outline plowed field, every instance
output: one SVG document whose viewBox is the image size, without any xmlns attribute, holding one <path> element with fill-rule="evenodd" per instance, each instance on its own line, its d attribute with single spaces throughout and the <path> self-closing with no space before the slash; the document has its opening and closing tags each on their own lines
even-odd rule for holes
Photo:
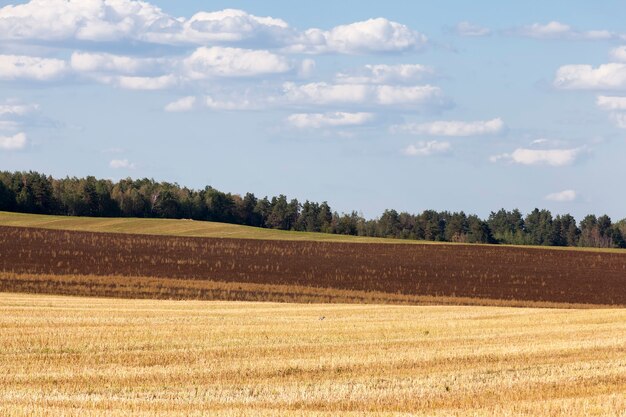
<svg viewBox="0 0 626 417">
<path fill-rule="evenodd" d="M 6 227 L 0 227 L 0 291 L 18 291 L 117 296 L 133 296 L 134 288 L 140 297 L 163 298 L 250 299 L 250 292 L 257 294 L 252 298 L 282 301 L 330 301 L 419 302 L 431 297 L 458 300 L 461 304 L 471 300 L 497 300 L 503 304 L 536 303 L 560 303 L 604 305 L 626 305 L 626 253 L 604 253 L 530 248 L 466 245 L 416 245 L 198 238 L 99 233 Z"/>
</svg>

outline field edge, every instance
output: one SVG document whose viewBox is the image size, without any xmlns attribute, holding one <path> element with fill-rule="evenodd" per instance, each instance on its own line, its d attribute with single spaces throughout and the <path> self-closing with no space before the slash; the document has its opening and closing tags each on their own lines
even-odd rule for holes
<svg viewBox="0 0 626 417">
<path fill-rule="evenodd" d="M 607 309 L 625 307 L 620 305 L 613 305 L 494 299 L 448 296 L 396 294 L 377 291 L 345 290 L 332 288 L 295 285 L 258 284 L 252 283 L 215 281 L 207 279 L 179 279 L 133 276 L 58 275 L 50 274 L 24 274 L 0 272 L 0 293 L 44 294 L 64 296 L 82 296 L 108 298 L 170 300 L 239 301 L 316 304 L 362 304 L 480 306 L 571 309 Z"/>
</svg>

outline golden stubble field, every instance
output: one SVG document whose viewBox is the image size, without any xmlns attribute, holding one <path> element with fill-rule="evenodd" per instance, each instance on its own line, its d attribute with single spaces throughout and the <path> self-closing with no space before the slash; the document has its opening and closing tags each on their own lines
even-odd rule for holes
<svg viewBox="0 0 626 417">
<path fill-rule="evenodd" d="M 574 310 L 462 306 L 418 306 L 293 304 L 203 301 L 126 300 L 0 293 L 0 416 L 426 416 L 626 416 L 626 309 Z"/>
</svg>

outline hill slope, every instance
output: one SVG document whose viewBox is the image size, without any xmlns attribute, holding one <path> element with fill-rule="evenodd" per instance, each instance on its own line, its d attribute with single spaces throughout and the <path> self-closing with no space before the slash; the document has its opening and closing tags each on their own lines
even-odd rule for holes
<svg viewBox="0 0 626 417">
<path fill-rule="evenodd" d="M 277 240 L 325 241 L 382 243 L 391 241 L 395 243 L 435 243 L 431 242 L 404 241 L 378 238 L 350 236 L 321 233 L 286 231 L 215 222 L 173 219 L 79 217 L 0 212 L 0 226 L 29 227 L 59 230 L 67 230 L 93 232 L 141 234 L 171 236 L 194 237 L 256 239 Z"/>
<path fill-rule="evenodd" d="M 431 245 L 443 244 L 448 245 L 469 245 L 461 243 L 440 242 L 386 238 L 367 237 L 322 233 L 289 231 L 269 229 L 224 223 L 183 219 L 123 218 L 81 217 L 16 213 L 0 211 L 0 226 L 24 227 L 60 230 L 92 232 L 189 237 L 277 240 L 359 243 L 375 243 Z M 496 245 L 500 247 L 512 247 L 535 248 L 554 250 L 606 252 L 626 254 L 626 250 L 605 248 L 539 246 L 523 245 Z M 494 246 L 492 245 L 468 244 L 474 246 Z"/>
</svg>

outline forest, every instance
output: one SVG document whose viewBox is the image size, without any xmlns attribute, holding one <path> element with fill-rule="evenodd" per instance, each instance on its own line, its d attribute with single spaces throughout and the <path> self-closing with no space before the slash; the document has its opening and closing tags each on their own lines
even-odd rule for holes
<svg viewBox="0 0 626 417">
<path fill-rule="evenodd" d="M 251 193 L 241 195 L 222 192 L 210 186 L 197 190 L 166 182 L 158 182 L 152 179 L 123 179 L 117 182 L 90 176 L 83 178 L 69 177 L 58 179 L 36 172 L 15 172 L 1 171 L 0 176 L 0 211 L 77 216 L 159 218 L 181 218 L 237 224 L 274 229 L 447 242 L 586 247 L 626 248 L 626 219 L 614 223 L 608 215 L 587 215 L 579 222 L 569 214 L 553 216 L 549 210 L 537 208 L 524 216 L 518 209 L 492 211 L 486 220 L 475 215 L 456 212 L 426 210 L 418 214 L 414 214 L 388 209 L 377 219 L 366 219 L 355 211 L 340 214 L 332 210 L 327 202 L 300 202 L 296 199 L 289 199 L 284 195 L 260 198 Z"/>
</svg>

